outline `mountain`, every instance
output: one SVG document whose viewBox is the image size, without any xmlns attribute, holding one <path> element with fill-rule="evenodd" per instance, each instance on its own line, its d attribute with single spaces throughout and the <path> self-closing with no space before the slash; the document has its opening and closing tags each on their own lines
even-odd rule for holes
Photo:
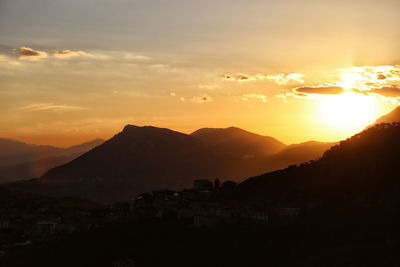
<svg viewBox="0 0 400 267">
<path fill-rule="evenodd" d="M 148 126 L 142 127 L 127 125 L 122 131 L 107 141 L 72 161 L 62 166 L 50 170 L 38 180 L 14 184 L 18 189 L 32 191 L 47 194 L 86 197 L 99 201 L 110 202 L 118 200 L 127 200 L 140 193 L 158 189 L 191 187 L 194 179 L 214 177 L 223 174 L 221 170 L 227 171 L 227 162 L 232 162 L 213 149 L 191 136 L 167 129 Z"/>
<path fill-rule="evenodd" d="M 126 201 L 141 193 L 159 189 L 176 189 L 191 188 L 194 179 L 213 179 L 217 177 L 224 180 L 230 179 L 239 182 L 246 178 L 312 159 L 315 159 L 322 155 L 322 150 L 330 145 L 323 143 L 307 143 L 286 147 L 278 153 L 270 154 L 265 149 L 285 146 L 272 138 L 259 136 L 237 128 L 224 129 L 216 134 L 220 136 L 220 140 L 211 140 L 209 131 L 199 130 L 196 134 L 188 135 L 167 129 L 148 126 L 141 127 L 128 125 L 122 131 L 107 141 L 68 163 L 50 170 L 39 179 L 35 180 L 8 185 L 16 189 L 59 196 L 86 197 L 96 201 L 105 202 Z M 227 144 L 238 148 L 239 153 L 234 149 L 230 148 Z M 256 143 L 263 149 L 261 150 L 252 145 Z M 227 136 L 225 143 L 223 140 L 224 132 Z M 261 142 L 266 139 L 266 146 Z M 244 136 L 250 136 L 248 141 Z M 248 149 L 245 144 L 251 144 Z"/>
<path fill-rule="evenodd" d="M 190 135 L 211 146 L 217 150 L 230 154 L 234 157 L 242 159 L 241 164 L 242 169 L 248 170 L 239 177 L 242 179 L 252 174 L 261 174 L 267 172 L 285 168 L 290 165 L 297 164 L 310 160 L 314 160 L 320 158 L 325 151 L 336 143 L 328 143 L 312 141 L 298 144 L 286 145 L 274 138 L 260 135 L 252 133 L 236 127 L 230 127 L 228 128 L 203 128 L 196 131 Z"/>
<path fill-rule="evenodd" d="M 398 107 L 394 109 L 394 110 L 387 114 L 379 118 L 373 125 L 379 124 L 382 123 L 386 123 L 399 122 L 400 120 L 400 107 Z"/>
<path fill-rule="evenodd" d="M 39 177 L 45 173 L 48 170 L 56 166 L 64 164 L 70 161 L 93 148 L 103 143 L 105 140 L 98 139 L 78 145 L 65 148 L 61 148 L 52 146 L 48 146 L 27 144 L 22 142 L 9 139 L 0 139 L 0 183 L 35 178 Z"/>
<path fill-rule="evenodd" d="M 381 124 L 371 127 L 327 150 L 319 160 L 307 162 L 302 164 L 248 179 L 239 185 L 236 193 L 236 197 L 243 200 L 260 201 L 267 201 L 271 203 L 291 203 L 295 205 L 315 204 L 324 206 L 326 210 L 330 206 L 345 208 L 354 207 L 362 208 L 367 207 L 379 210 L 394 208 L 400 205 L 400 181 L 398 177 L 398 151 L 400 151 L 400 122 L 391 124 Z"/>
<path fill-rule="evenodd" d="M 218 150 L 227 152 L 242 158 L 256 157 L 268 155 L 276 153 L 282 150 L 286 145 L 274 138 L 267 136 L 263 136 L 240 129 L 236 127 L 231 127 L 227 128 L 202 128 L 192 133 L 191 136 L 195 137 L 203 142 L 212 146 Z"/>
</svg>

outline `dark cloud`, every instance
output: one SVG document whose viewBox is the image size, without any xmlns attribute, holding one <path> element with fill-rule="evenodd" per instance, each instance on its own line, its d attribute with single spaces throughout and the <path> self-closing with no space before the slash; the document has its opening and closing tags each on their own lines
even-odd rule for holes
<svg viewBox="0 0 400 267">
<path fill-rule="evenodd" d="M 223 74 L 223 78 L 224 80 L 237 81 L 242 82 L 246 81 L 255 80 L 255 79 L 256 78 L 245 75 L 241 74 L 239 75 L 233 76 L 229 74 L 225 74 L 224 76 Z"/>
<path fill-rule="evenodd" d="M 379 88 L 370 90 L 369 92 L 374 93 L 387 97 L 400 97 L 400 88 L 397 86 L 387 86 Z"/>
<path fill-rule="evenodd" d="M 249 77 L 243 75 L 239 75 L 237 79 L 237 80 L 242 81 L 250 80 L 249 79 Z"/>
<path fill-rule="evenodd" d="M 294 92 L 297 94 L 339 94 L 343 92 L 344 92 L 343 88 L 336 86 L 320 86 L 316 87 L 299 87 L 294 89 Z"/>
<path fill-rule="evenodd" d="M 39 52 L 29 48 L 23 47 L 21 47 L 19 51 L 20 55 L 23 56 L 39 56 L 40 54 Z"/>
<path fill-rule="evenodd" d="M 234 77 L 228 74 L 224 75 L 223 74 L 223 79 L 226 80 L 233 80 L 231 81 L 235 80 Z"/>
<path fill-rule="evenodd" d="M 386 79 L 386 76 L 382 74 L 378 74 L 377 77 L 377 79 L 382 80 Z"/>
<path fill-rule="evenodd" d="M 41 58 L 45 58 L 47 57 L 47 53 L 42 51 L 33 50 L 32 48 L 26 47 L 20 47 L 20 48 L 18 51 L 18 52 L 20 59 L 36 60 Z"/>
</svg>

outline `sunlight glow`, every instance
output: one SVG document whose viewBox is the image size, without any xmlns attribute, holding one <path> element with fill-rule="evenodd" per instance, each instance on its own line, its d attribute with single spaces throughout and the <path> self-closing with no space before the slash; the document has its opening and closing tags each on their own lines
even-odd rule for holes
<svg viewBox="0 0 400 267">
<path fill-rule="evenodd" d="M 348 89 L 355 88 L 357 79 L 358 79 L 357 74 L 351 73 L 344 73 L 342 76 L 342 85 L 343 89 Z"/>
<path fill-rule="evenodd" d="M 378 116 L 377 99 L 373 96 L 358 94 L 349 91 L 338 95 L 329 95 L 321 96 L 318 106 L 318 112 L 321 122 L 335 131 L 350 134 L 360 131 L 365 127 L 374 122 Z M 350 79 L 348 84 L 350 87 Z"/>
</svg>

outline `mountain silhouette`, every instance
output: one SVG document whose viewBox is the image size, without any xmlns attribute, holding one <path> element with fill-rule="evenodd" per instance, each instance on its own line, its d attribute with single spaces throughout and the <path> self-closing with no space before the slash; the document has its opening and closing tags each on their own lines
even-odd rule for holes
<svg viewBox="0 0 400 267">
<path fill-rule="evenodd" d="M 65 148 L 50 146 L 26 144 L 22 142 L 9 139 L 0 139 L 0 183 L 28 179 L 36 178 L 44 174 L 48 170 L 56 166 L 64 164 L 70 161 L 93 148 L 103 143 L 105 140 L 97 139 L 77 145 Z"/>
<path fill-rule="evenodd" d="M 239 182 L 249 177 L 319 157 L 323 152 L 321 148 L 317 148 L 313 153 L 290 152 L 296 147 L 289 147 L 271 155 L 264 155 L 270 153 L 264 149 L 272 148 L 276 150 L 284 145 L 275 139 L 256 135 L 237 128 L 229 128 L 217 134 L 226 133 L 228 141 L 224 142 L 222 137 L 218 140 L 210 140 L 210 134 L 201 134 L 202 130 L 195 134 L 189 135 L 167 129 L 148 126 L 141 127 L 128 125 L 122 131 L 107 141 L 68 163 L 50 170 L 39 179 L 30 181 L 13 184 L 7 186 L 38 193 L 65 196 L 86 197 L 96 201 L 109 202 L 128 200 L 141 193 L 159 189 L 176 189 L 191 188 L 194 179 L 213 179 L 217 177 L 224 180 L 231 179 Z M 252 145 L 246 150 L 246 144 L 259 143 L 261 150 Z M 302 144 L 297 147 L 310 150 L 309 145 Z M 227 148 L 227 144 L 238 148 L 239 153 L 235 149 Z M 321 143 L 322 148 L 328 146 Z M 244 136 L 250 136 L 248 141 Z M 260 144 L 264 139 L 266 144 Z"/>
<path fill-rule="evenodd" d="M 340 201 L 345 208 L 354 205 L 359 205 L 379 207 L 393 207 L 400 204 L 400 197 L 398 193 L 400 189 L 400 181 L 398 177 L 398 151 L 400 151 L 400 122 L 390 124 L 379 124 L 369 128 L 338 144 L 327 150 L 319 160 L 303 163 L 298 166 L 291 166 L 285 169 L 265 174 L 248 179 L 239 185 L 236 194 L 237 198 L 254 201 L 265 201 L 279 203 L 313 203 L 333 203 L 337 208 Z"/>
<path fill-rule="evenodd" d="M 236 156 L 244 158 L 249 157 L 256 157 L 268 155 L 276 153 L 282 150 L 286 145 L 272 137 L 255 134 L 236 127 L 231 127 L 227 128 L 201 128 L 190 135 L 208 144 L 221 151 L 225 151 L 226 153 L 230 153 Z"/>
<path fill-rule="evenodd" d="M 190 187 L 194 179 L 207 178 L 211 175 L 221 175 L 220 170 L 227 170 L 225 160 L 218 152 L 191 136 L 167 129 L 148 126 L 141 127 L 128 125 L 122 131 L 104 143 L 63 166 L 57 167 L 49 171 L 38 180 L 34 180 L 29 182 L 19 183 L 20 189 L 28 188 L 36 192 L 48 194 L 87 197 L 99 201 L 111 202 L 118 200 L 126 200 L 140 193 L 157 189 Z"/>
</svg>

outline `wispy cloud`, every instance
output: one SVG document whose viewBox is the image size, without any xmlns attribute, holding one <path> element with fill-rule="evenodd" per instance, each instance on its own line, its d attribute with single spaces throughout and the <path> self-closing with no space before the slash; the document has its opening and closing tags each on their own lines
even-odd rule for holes
<svg viewBox="0 0 400 267">
<path fill-rule="evenodd" d="M 299 84 L 304 83 L 303 79 L 304 75 L 300 73 L 296 73 L 288 74 L 281 73 L 277 74 L 259 74 L 253 75 L 241 74 L 235 75 L 227 74 L 223 75 L 223 79 L 229 81 L 247 82 L 249 81 L 262 80 L 260 81 L 266 80 L 271 81 L 279 85 L 295 84 Z"/>
<path fill-rule="evenodd" d="M 58 50 L 53 53 L 54 57 L 59 58 L 68 58 L 72 57 L 83 56 L 92 57 L 93 55 L 83 51 L 77 50 L 79 51 L 73 51 L 66 49 L 68 50 Z"/>
<path fill-rule="evenodd" d="M 286 74 L 280 73 L 281 74 L 271 75 L 256 75 L 256 78 L 259 79 L 263 80 L 264 79 L 272 81 L 280 85 L 295 84 L 299 84 L 304 83 L 303 76 L 304 78 L 304 75 L 299 73 Z"/>
<path fill-rule="evenodd" d="M 132 60 L 147 61 L 152 59 L 150 57 L 138 54 L 130 53 L 126 53 L 124 56 L 125 59 Z"/>
<path fill-rule="evenodd" d="M 71 111 L 88 110 L 89 108 L 82 107 L 76 106 L 64 105 L 49 103 L 33 103 L 35 104 L 31 104 L 17 108 L 17 110 L 22 111 L 28 112 L 43 111 Z"/>
</svg>

